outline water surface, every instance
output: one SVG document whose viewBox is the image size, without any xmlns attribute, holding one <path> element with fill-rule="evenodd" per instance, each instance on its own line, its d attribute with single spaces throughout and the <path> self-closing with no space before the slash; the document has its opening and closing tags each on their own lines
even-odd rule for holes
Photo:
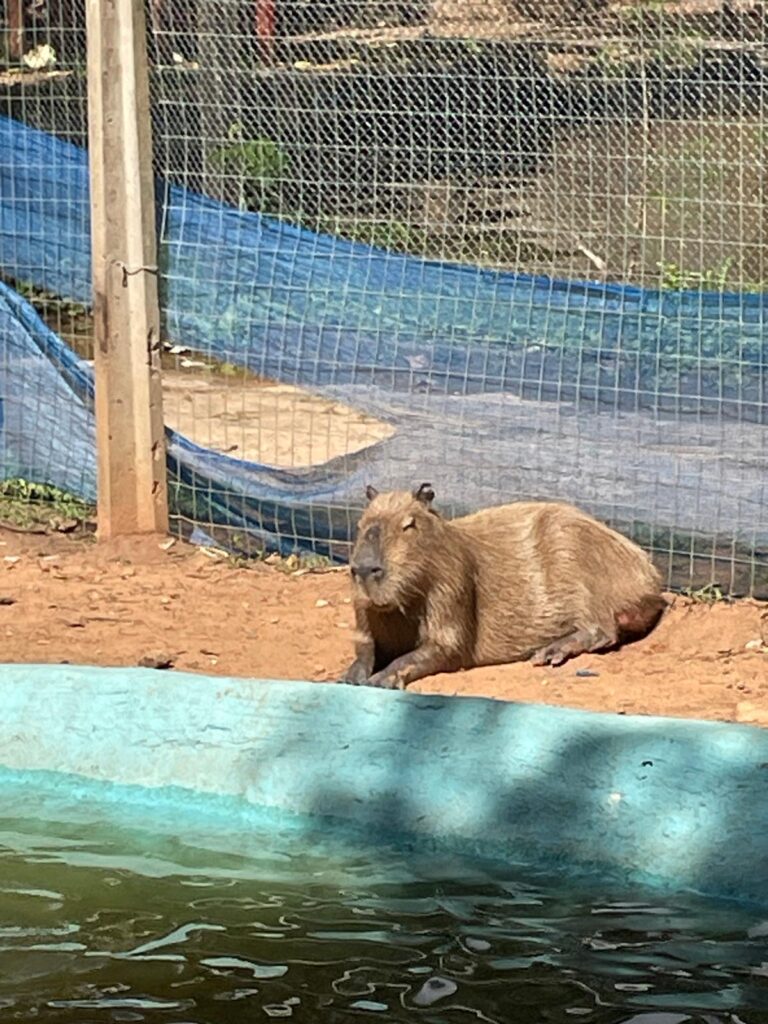
<svg viewBox="0 0 768 1024">
<path fill-rule="evenodd" d="M 285 828 L 196 837 L 187 827 L 177 836 L 171 819 L 162 827 L 106 819 L 103 807 L 14 797 L 0 795 L 0 1019 L 78 1024 L 138 1021 L 219 1024 L 277 1018 L 334 1024 L 371 1019 L 448 1024 L 476 1022 L 592 1022 L 754 1024 L 768 1020 L 768 912 L 695 898 L 566 881 L 503 865 L 347 844 Z"/>
</svg>

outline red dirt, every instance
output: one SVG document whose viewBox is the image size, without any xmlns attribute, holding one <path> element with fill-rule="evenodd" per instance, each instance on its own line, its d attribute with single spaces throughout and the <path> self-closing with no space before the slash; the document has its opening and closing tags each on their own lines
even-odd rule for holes
<svg viewBox="0 0 768 1024">
<path fill-rule="evenodd" d="M 24 535 L 0 529 L 0 635 L 3 661 L 115 665 L 136 665 L 143 659 L 170 660 L 177 670 L 237 676 L 333 680 L 352 658 L 352 618 L 345 571 L 293 574 L 267 564 L 242 567 L 192 546 L 155 537 L 99 545 L 89 538 Z M 437 676 L 412 686 L 414 690 L 540 702 L 630 714 L 652 714 L 754 722 L 768 726 L 768 606 L 754 602 L 704 604 L 678 597 L 654 633 L 644 640 L 613 653 L 581 657 L 557 669 L 533 667 L 526 663 Z M 596 676 L 578 676 L 579 671 L 591 670 Z"/>
</svg>

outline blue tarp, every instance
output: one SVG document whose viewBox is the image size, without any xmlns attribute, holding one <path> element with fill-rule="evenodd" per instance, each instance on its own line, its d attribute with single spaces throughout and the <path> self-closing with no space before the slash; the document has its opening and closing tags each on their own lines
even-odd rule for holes
<svg viewBox="0 0 768 1024">
<path fill-rule="evenodd" d="M 768 543 L 768 496 L 766 298 L 761 294 L 674 292 L 565 281 L 422 260 L 319 234 L 158 182 L 164 329 L 171 340 L 274 379 L 307 387 L 385 419 L 397 428 L 393 437 L 359 453 L 306 470 L 282 470 L 218 455 L 172 434 L 169 459 L 183 513 L 207 526 L 228 525 L 247 530 L 257 543 L 344 553 L 351 516 L 368 479 L 386 488 L 432 479 L 445 508 L 454 513 L 516 497 L 556 497 L 572 500 L 609 520 L 735 540 L 750 550 Z M 14 292 L 0 290 L 0 474 L 17 473 L 93 496 L 95 482 L 89 372 Z M 75 301 L 90 302 L 90 257 L 87 157 L 85 150 L 0 116 L 0 273 Z"/>
</svg>

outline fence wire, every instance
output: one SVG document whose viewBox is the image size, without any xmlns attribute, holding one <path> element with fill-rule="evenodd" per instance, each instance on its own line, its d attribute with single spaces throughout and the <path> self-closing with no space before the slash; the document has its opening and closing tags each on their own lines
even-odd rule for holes
<svg viewBox="0 0 768 1024">
<path fill-rule="evenodd" d="M 401 0 L 156 0 L 147 7 L 165 342 L 164 402 L 167 425 L 209 452 L 188 465 L 182 445 L 172 488 L 176 525 L 190 536 L 251 551 L 275 541 L 341 557 L 365 481 L 400 487 L 432 479 L 449 514 L 521 496 L 573 500 L 643 542 L 673 585 L 768 594 L 765 307 L 766 5 L 756 0 L 504 1 Z M 85 145 L 84 12 L 73 0 L 26 6 L 23 56 L 14 56 L 6 2 L 7 69 L 0 79 L 6 115 L 66 141 Z M 24 289 L 46 321 L 84 360 L 91 357 L 89 315 L 67 295 L 41 294 L 39 267 L 21 265 L 6 245 L 0 267 L 6 280 Z"/>
</svg>

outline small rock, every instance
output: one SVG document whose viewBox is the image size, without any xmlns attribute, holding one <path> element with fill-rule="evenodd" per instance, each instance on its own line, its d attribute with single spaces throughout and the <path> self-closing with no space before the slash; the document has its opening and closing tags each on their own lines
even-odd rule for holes
<svg viewBox="0 0 768 1024">
<path fill-rule="evenodd" d="M 743 723 L 754 724 L 764 726 L 768 726 L 768 708 L 755 705 L 753 701 L 740 701 L 736 707 L 736 721 Z"/>
<path fill-rule="evenodd" d="M 590 669 L 578 669 L 575 673 L 576 676 L 580 678 L 584 678 L 599 677 L 599 673 Z"/>
<path fill-rule="evenodd" d="M 4 556 L 4 560 L 10 567 L 19 561 L 20 561 L 20 556 Z"/>
<path fill-rule="evenodd" d="M 80 521 L 76 519 L 64 519 L 54 521 L 54 528 L 57 532 L 64 533 L 70 533 L 75 531 L 80 524 Z"/>
<path fill-rule="evenodd" d="M 0 596 L 0 606 L 10 606 L 16 604 L 16 599 L 12 597 L 8 596 Z"/>
<path fill-rule="evenodd" d="M 163 654 L 143 656 L 137 663 L 139 667 L 141 667 L 159 670 L 164 670 L 172 668 L 175 660 L 173 656 Z"/>
<path fill-rule="evenodd" d="M 745 644 L 745 649 L 750 650 L 760 650 L 763 648 L 763 644 L 762 640 L 758 639 L 752 639 Z"/>
<path fill-rule="evenodd" d="M 174 546 L 176 542 L 175 538 L 170 538 L 158 544 L 161 550 L 167 551 Z"/>
<path fill-rule="evenodd" d="M 316 607 L 320 608 L 328 606 L 331 603 L 327 600 L 323 599 L 318 599 L 315 603 Z"/>
</svg>

